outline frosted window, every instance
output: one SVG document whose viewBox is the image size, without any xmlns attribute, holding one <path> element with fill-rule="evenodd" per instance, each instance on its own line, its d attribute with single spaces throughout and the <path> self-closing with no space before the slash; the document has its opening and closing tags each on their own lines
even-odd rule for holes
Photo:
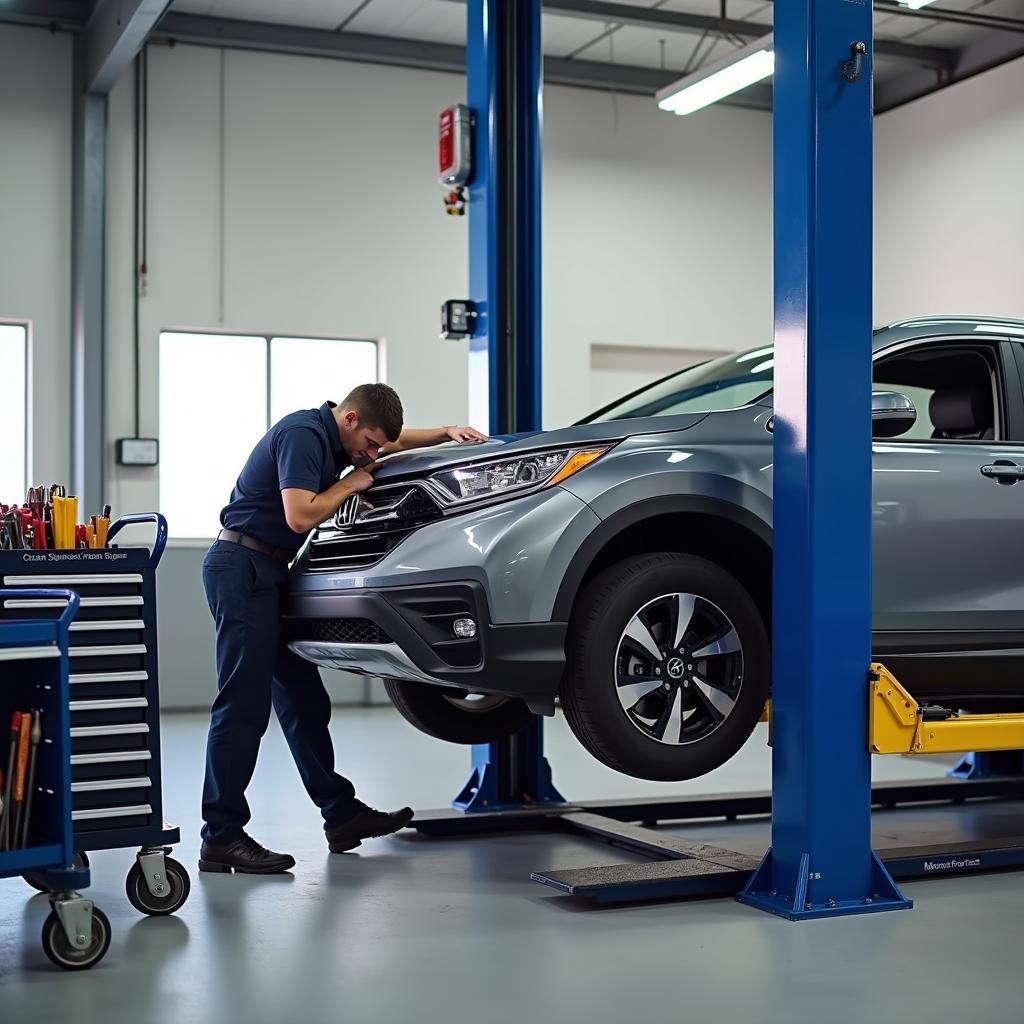
<svg viewBox="0 0 1024 1024">
<path fill-rule="evenodd" d="M 357 385 L 379 381 L 377 344 L 371 341 L 285 337 L 274 337 L 271 342 L 271 391 L 270 414 L 273 422 L 296 410 L 318 407 L 328 400 L 339 402 Z"/>
<path fill-rule="evenodd" d="M 217 535 L 220 511 L 228 501 L 237 477 L 256 443 L 276 420 L 299 409 L 318 407 L 326 400 L 340 401 L 356 384 L 379 381 L 378 343 L 364 340 L 253 336 L 166 331 L 160 335 L 159 366 L 160 509 L 167 518 L 171 537 L 206 539 Z"/>
<path fill-rule="evenodd" d="M 267 341 L 265 337 L 164 332 L 160 336 L 159 365 L 160 508 L 167 519 L 171 537 L 212 538 L 219 528 L 219 515 L 250 452 L 267 429 Z"/>
<path fill-rule="evenodd" d="M 3 411 L 3 435 L 0 444 L 0 502 L 7 504 L 21 504 L 25 499 L 28 484 L 26 479 L 27 461 L 27 330 L 23 325 L 0 324 L 0 407 Z"/>
</svg>

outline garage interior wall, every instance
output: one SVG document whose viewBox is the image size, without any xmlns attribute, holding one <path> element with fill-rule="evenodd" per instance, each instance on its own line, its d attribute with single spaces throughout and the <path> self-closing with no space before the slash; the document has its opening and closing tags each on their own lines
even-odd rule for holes
<svg viewBox="0 0 1024 1024">
<path fill-rule="evenodd" d="M 70 459 L 69 397 L 72 107 L 71 102 L 71 36 L 50 36 L 47 32 L 0 25 L 0 319 L 30 321 L 33 371 L 29 415 L 30 463 L 38 479 L 48 482 L 67 479 Z M 0 499 L 7 504 L 20 498 L 6 493 Z"/>
<path fill-rule="evenodd" d="M 1020 187 L 1024 156 L 1024 59 L 1017 60 L 897 109 L 875 120 L 875 322 L 884 323 L 923 314 L 962 313 L 1024 317 L 1024 194 Z"/>
<path fill-rule="evenodd" d="M 142 305 L 141 434 L 156 434 L 156 336 L 167 327 L 382 337 L 386 343 L 387 379 L 404 397 L 410 423 L 450 423 L 467 415 L 465 351 L 436 337 L 440 301 L 466 293 L 466 221 L 444 216 L 435 165 L 437 112 L 465 94 L 461 77 L 305 58 L 188 47 L 152 46 L 149 59 L 149 279 Z M 683 120 L 661 114 L 650 99 L 550 87 L 545 92 L 544 264 L 545 426 L 564 424 L 589 411 L 592 346 L 718 351 L 762 343 L 771 331 L 771 121 L 761 113 L 720 106 Z M 1024 315 L 1019 268 L 1024 212 L 1017 182 L 1024 152 L 1023 113 L 1014 102 L 1024 85 L 1022 60 L 885 115 L 876 122 L 876 320 L 943 310 Z M 33 475 L 46 480 L 67 478 L 71 124 L 70 39 L 36 30 L 0 25 L 0 182 L 0 316 L 32 318 L 34 325 Z M 110 441 L 134 431 L 134 383 L 131 356 L 133 86 L 128 74 L 111 97 L 108 277 L 108 429 Z M 202 547 L 173 547 L 160 572 L 163 700 L 167 708 L 206 705 L 212 690 L 212 634 L 198 578 Z M 110 446 L 109 499 L 120 512 L 157 507 L 156 472 L 115 467 Z M 363 689 L 337 680 L 331 692 L 342 701 Z M 225 380 L 225 400 L 244 401 Z M 168 642 L 176 635 L 195 638 L 187 646 Z"/>
</svg>

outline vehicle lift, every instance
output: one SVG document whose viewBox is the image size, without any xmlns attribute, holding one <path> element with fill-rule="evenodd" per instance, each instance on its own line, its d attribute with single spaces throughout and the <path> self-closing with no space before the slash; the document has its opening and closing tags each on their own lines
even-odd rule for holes
<svg viewBox="0 0 1024 1024">
<path fill-rule="evenodd" d="M 872 17 L 870 5 L 796 0 L 775 6 L 774 150 L 776 371 L 774 452 L 773 791 L 571 803 L 556 790 L 543 748 L 542 718 L 507 741 L 472 748 L 472 775 L 450 809 L 419 813 L 410 827 L 436 838 L 543 829 L 597 839 L 652 860 L 532 874 L 533 880 L 596 904 L 735 895 L 742 902 L 793 920 L 909 908 L 895 881 L 1024 866 L 1024 835 L 1004 834 L 1011 800 L 1024 834 L 1024 715 L 959 715 L 917 703 L 882 665 L 870 665 L 870 403 L 872 144 Z M 491 432 L 499 434 L 541 427 L 541 280 L 540 209 L 542 70 L 539 0 L 469 0 L 467 44 L 468 102 L 472 127 L 470 205 L 470 380 L 486 380 Z M 973 750 L 946 779 L 870 784 L 871 753 L 932 754 Z M 872 850 L 871 808 L 885 809 L 879 817 L 881 855 Z M 935 843 L 935 815 L 960 835 Z M 825 384 L 836 377 L 853 382 L 839 395 Z M 762 858 L 766 819 L 771 814 L 771 845 Z M 652 829 L 672 822 L 674 834 Z M 700 837 L 678 834 L 696 827 Z"/>
</svg>

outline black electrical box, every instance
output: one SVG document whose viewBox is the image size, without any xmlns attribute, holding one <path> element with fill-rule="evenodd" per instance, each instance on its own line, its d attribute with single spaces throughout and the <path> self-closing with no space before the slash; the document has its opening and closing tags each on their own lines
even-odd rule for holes
<svg viewBox="0 0 1024 1024">
<path fill-rule="evenodd" d="M 477 314 L 473 303 L 468 300 L 447 300 L 443 305 L 441 311 L 441 338 L 455 340 L 466 338 L 472 334 L 472 328 Z"/>
</svg>

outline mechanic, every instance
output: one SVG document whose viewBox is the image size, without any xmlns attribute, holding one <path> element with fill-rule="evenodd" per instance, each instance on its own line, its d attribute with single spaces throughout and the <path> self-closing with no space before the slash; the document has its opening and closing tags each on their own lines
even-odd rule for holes
<svg viewBox="0 0 1024 1024">
<path fill-rule="evenodd" d="M 216 662 L 219 691 L 211 712 L 202 810 L 204 822 L 199 867 L 203 871 L 271 874 L 293 868 L 294 857 L 265 849 L 244 831 L 251 815 L 245 796 L 273 705 L 308 794 L 321 811 L 330 852 L 339 853 L 358 847 L 362 839 L 394 833 L 413 819 L 410 807 L 384 814 L 357 800 L 353 784 L 334 770 L 334 752 L 329 729 L 331 703 L 316 666 L 288 650 L 283 633 L 281 606 L 290 563 L 311 530 L 333 516 L 348 497 L 372 487 L 375 460 L 380 455 L 452 441 L 479 442 L 487 439 L 472 428 L 403 429 L 403 409 L 398 394 L 385 384 L 364 384 L 354 389 L 342 403 L 292 413 L 275 424 L 253 449 L 221 514 L 222 529 L 203 561 L 203 584 L 216 626 Z"/>
</svg>

